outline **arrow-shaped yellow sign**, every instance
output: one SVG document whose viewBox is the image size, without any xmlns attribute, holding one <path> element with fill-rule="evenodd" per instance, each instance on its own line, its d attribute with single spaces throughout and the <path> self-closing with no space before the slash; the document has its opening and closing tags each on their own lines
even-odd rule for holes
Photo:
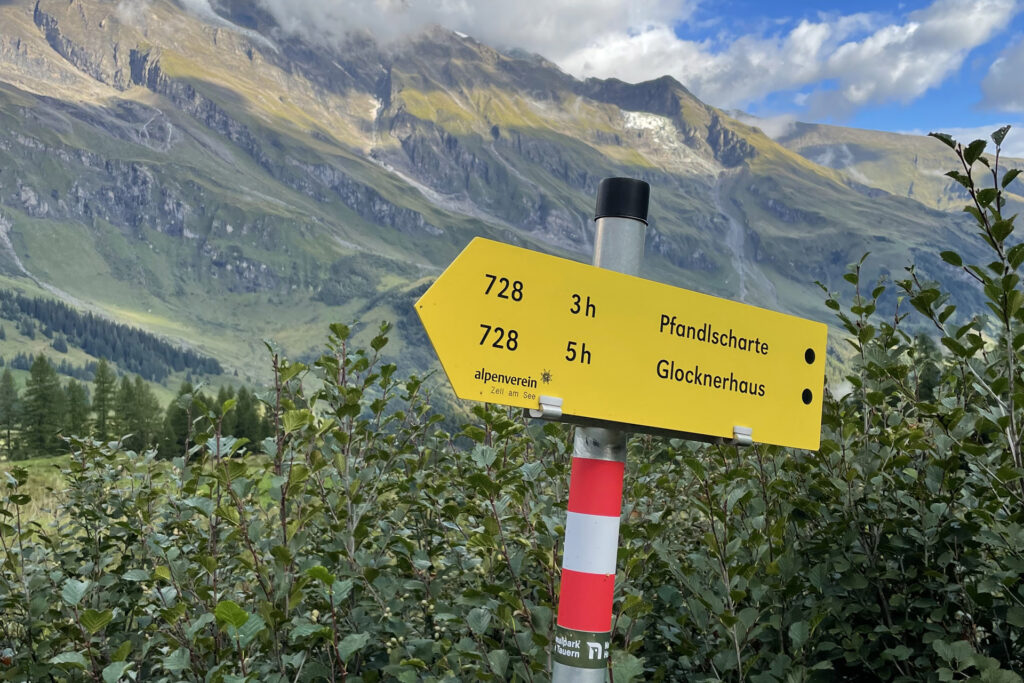
<svg viewBox="0 0 1024 683">
<path fill-rule="evenodd" d="M 418 301 L 415 306 L 458 398 L 538 409 L 542 396 L 559 398 L 565 415 L 731 439 L 737 426 L 750 429 L 753 441 L 816 450 L 819 445 L 827 329 L 824 324 L 686 290 L 488 240 L 475 238 Z"/>
</svg>

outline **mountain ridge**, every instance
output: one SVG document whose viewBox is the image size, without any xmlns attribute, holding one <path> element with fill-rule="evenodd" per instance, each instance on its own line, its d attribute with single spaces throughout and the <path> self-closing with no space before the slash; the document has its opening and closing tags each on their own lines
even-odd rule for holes
<svg viewBox="0 0 1024 683">
<path fill-rule="evenodd" d="M 329 49 L 287 34 L 246 2 L 215 2 L 222 21 L 203 21 L 168 0 L 131 4 L 85 0 L 0 4 L 0 122 L 0 210 L 12 247 L 0 256 L 1 282 L 24 289 L 56 288 L 116 318 L 192 343 L 234 369 L 256 376 L 253 360 L 263 354 L 261 336 L 276 337 L 290 352 L 305 353 L 321 336 L 328 320 L 395 317 L 404 336 L 395 347 L 422 367 L 431 361 L 405 303 L 476 235 L 584 259 L 592 239 L 591 213 L 597 184 L 604 176 L 629 175 L 652 183 L 652 204 L 644 277 L 821 319 L 828 317 L 813 280 L 837 287 L 847 263 L 872 250 L 879 272 L 895 272 L 913 258 L 926 273 L 945 277 L 933 246 L 971 250 L 965 220 L 912 199 L 854 182 L 849 170 L 815 163 L 800 144 L 782 144 L 702 101 L 669 76 L 639 84 L 570 77 L 542 58 L 505 53 L 439 27 L 384 49 L 364 35 Z M 17 262 L 37 280 L 28 283 Z"/>
</svg>

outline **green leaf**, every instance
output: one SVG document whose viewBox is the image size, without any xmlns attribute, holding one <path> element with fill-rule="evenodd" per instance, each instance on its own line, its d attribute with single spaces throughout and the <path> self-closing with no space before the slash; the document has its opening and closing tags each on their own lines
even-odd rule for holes
<svg viewBox="0 0 1024 683">
<path fill-rule="evenodd" d="M 341 641 L 338 646 L 338 653 L 343 662 L 347 662 L 352 655 L 367 645 L 371 636 L 367 633 L 358 633 L 356 634 L 350 634 Z"/>
<path fill-rule="evenodd" d="M 314 635 L 325 637 L 329 636 L 331 630 L 327 627 L 313 622 L 302 622 L 295 626 L 289 633 L 289 637 L 292 642 L 299 640 L 308 638 Z"/>
<path fill-rule="evenodd" d="M 1021 169 L 1011 169 L 1004 174 L 1001 185 L 1004 189 L 1021 173 Z"/>
<path fill-rule="evenodd" d="M 228 462 L 225 468 L 227 481 L 229 482 L 239 478 L 244 477 L 247 472 L 246 464 L 243 462 L 233 460 Z"/>
<path fill-rule="evenodd" d="M 126 640 L 121 644 L 111 656 L 111 660 L 115 662 L 124 661 L 132 651 L 132 644 L 130 640 Z"/>
<path fill-rule="evenodd" d="M 983 206 L 988 206 L 994 202 L 998 195 L 998 191 L 994 188 L 987 188 L 979 191 L 976 194 L 978 202 Z"/>
<path fill-rule="evenodd" d="M 312 419 L 311 413 L 307 410 L 289 410 L 284 413 L 283 420 L 283 424 L 285 433 L 291 433 L 310 423 Z"/>
<path fill-rule="evenodd" d="M 214 613 L 218 623 L 226 624 L 235 627 L 236 629 L 240 628 L 248 621 L 250 614 L 233 601 L 229 600 L 225 600 L 219 602 L 216 606 Z"/>
<path fill-rule="evenodd" d="M 969 166 L 979 159 L 987 146 L 987 141 L 979 139 L 972 142 L 968 145 L 964 151 L 964 157 L 966 162 Z"/>
<path fill-rule="evenodd" d="M 295 362 L 282 369 L 280 375 L 280 380 L 282 384 L 287 382 L 292 379 L 301 372 L 307 369 L 305 365 L 299 362 Z"/>
<path fill-rule="evenodd" d="M 162 664 L 163 668 L 169 672 L 173 673 L 177 673 L 182 671 L 189 667 L 189 653 L 186 647 L 181 647 L 163 659 Z"/>
<path fill-rule="evenodd" d="M 954 660 L 962 664 L 966 664 L 975 653 L 969 642 L 962 640 L 951 643 L 947 643 L 940 639 L 932 643 L 934 649 L 938 655 L 948 662 Z"/>
<path fill-rule="evenodd" d="M 914 653 L 912 649 L 904 645 L 900 645 L 893 648 L 889 648 L 883 652 L 883 657 L 887 657 L 893 659 L 901 661 L 909 659 Z"/>
<path fill-rule="evenodd" d="M 1001 127 L 995 131 L 991 134 L 991 138 L 997 146 L 1001 146 L 1004 139 L 1007 134 L 1011 128 L 1011 126 L 1007 125 Z"/>
<path fill-rule="evenodd" d="M 326 586 L 331 586 L 335 580 L 335 576 L 329 572 L 326 568 L 320 565 L 316 565 L 306 570 L 306 575 L 322 583 Z"/>
<path fill-rule="evenodd" d="M 946 176 L 951 178 L 957 182 L 964 187 L 967 188 L 971 187 L 972 181 L 970 177 L 964 174 L 957 171 L 950 171 L 944 174 Z"/>
<path fill-rule="evenodd" d="M 151 575 L 149 571 L 141 569 L 133 569 L 127 571 L 122 576 L 123 580 L 133 582 L 144 581 L 148 581 Z"/>
<path fill-rule="evenodd" d="M 173 625 L 185 615 L 186 611 L 186 604 L 182 601 L 180 601 L 171 607 L 160 609 L 159 612 L 163 620 L 169 625 Z"/>
<path fill-rule="evenodd" d="M 480 607 L 471 610 L 467 617 L 467 625 L 475 634 L 480 635 L 485 632 L 491 619 L 491 615 L 489 611 Z"/>
<path fill-rule="evenodd" d="M 522 465 L 519 470 L 524 480 L 530 482 L 539 481 L 544 474 L 545 464 L 541 462 L 533 462 Z"/>
<path fill-rule="evenodd" d="M 132 662 L 116 661 L 103 668 L 102 675 L 104 683 L 117 683 L 127 670 L 132 666 Z"/>
<path fill-rule="evenodd" d="M 277 562 L 279 566 L 286 567 L 291 564 L 294 558 L 287 547 L 280 545 L 278 545 L 271 548 L 271 555 Z"/>
<path fill-rule="evenodd" d="M 215 506 L 214 502 L 211 498 L 203 496 L 196 496 L 188 498 L 183 501 L 184 504 L 203 513 L 204 515 L 209 516 L 213 514 Z"/>
<path fill-rule="evenodd" d="M 91 584 L 88 580 L 79 581 L 72 579 L 67 579 L 64 584 L 61 594 L 63 601 L 71 606 L 75 606 L 79 604 Z"/>
<path fill-rule="evenodd" d="M 1014 270 L 1020 267 L 1024 261 L 1024 243 L 1014 245 L 1008 250 L 1007 255 L 1008 260 L 1011 266 Z"/>
<path fill-rule="evenodd" d="M 788 632 L 794 649 L 799 649 L 807 642 L 809 635 L 809 624 L 805 621 L 799 621 L 791 624 Z"/>
<path fill-rule="evenodd" d="M 1019 628 L 1024 628 L 1024 608 L 1014 605 L 1008 608 L 1006 620 L 1012 625 Z"/>
<path fill-rule="evenodd" d="M 330 589 L 334 596 L 334 600 L 339 601 L 345 599 L 351 591 L 354 585 L 354 581 L 351 579 L 346 579 L 343 581 L 336 581 L 331 585 Z"/>
<path fill-rule="evenodd" d="M 237 631 L 231 635 L 237 637 L 241 647 L 247 647 L 252 640 L 266 628 L 266 622 L 258 615 L 251 615 L 242 627 L 233 630 Z"/>
<path fill-rule="evenodd" d="M 962 345 L 954 339 L 947 337 L 943 337 L 940 342 L 956 355 L 959 357 L 965 358 L 971 355 L 971 352 L 969 351 Z"/>
<path fill-rule="evenodd" d="M 985 222 L 982 214 L 975 205 L 967 205 L 963 207 L 963 211 L 969 213 L 975 220 L 978 224 L 982 224 Z"/>
<path fill-rule="evenodd" d="M 91 634 L 94 634 L 104 628 L 112 619 L 112 613 L 110 609 L 100 612 L 93 609 L 85 609 L 80 616 L 80 622 L 83 628 Z"/>
<path fill-rule="evenodd" d="M 1010 291 L 1007 296 L 1008 298 L 1007 306 L 1009 315 L 1012 316 L 1024 305 L 1024 294 L 1019 290 L 1015 289 Z"/>
<path fill-rule="evenodd" d="M 87 667 L 86 658 L 79 652 L 64 652 L 55 656 L 48 660 L 50 664 L 65 665 L 72 665 L 84 669 Z"/>
<path fill-rule="evenodd" d="M 957 252 L 951 251 L 941 251 L 940 256 L 945 262 L 958 267 L 962 267 L 963 263 L 961 256 Z"/>
<path fill-rule="evenodd" d="M 190 625 L 186 629 L 186 633 L 190 639 L 194 639 L 197 633 L 208 625 L 215 622 L 215 618 L 213 614 L 208 612 L 205 612 L 197 618 L 192 621 Z"/>
<path fill-rule="evenodd" d="M 480 444 L 477 444 L 472 452 L 471 456 L 474 462 L 482 469 L 486 469 L 492 465 L 496 458 L 497 452 L 494 448 Z"/>
<path fill-rule="evenodd" d="M 612 675 L 616 683 L 630 683 L 635 680 L 641 680 L 644 674 L 644 660 L 625 652 L 614 650 L 611 654 Z"/>
<path fill-rule="evenodd" d="M 506 650 L 501 649 L 487 652 L 488 661 L 495 674 L 504 679 L 510 658 Z"/>
<path fill-rule="evenodd" d="M 16 488 L 28 482 L 28 469 L 25 467 L 12 467 L 9 471 L 5 472 L 5 477 L 7 480 L 9 486 Z"/>
<path fill-rule="evenodd" d="M 956 143 L 952 136 L 946 133 L 930 132 L 928 136 L 932 137 L 942 142 L 951 148 L 956 148 Z"/>
<path fill-rule="evenodd" d="M 332 334 L 342 341 L 347 340 L 350 334 L 350 328 L 344 324 L 338 323 L 333 323 L 328 326 Z"/>
<path fill-rule="evenodd" d="M 197 563 L 203 567 L 208 573 L 212 575 L 218 567 L 216 559 L 208 555 L 199 555 L 195 558 Z"/>
</svg>

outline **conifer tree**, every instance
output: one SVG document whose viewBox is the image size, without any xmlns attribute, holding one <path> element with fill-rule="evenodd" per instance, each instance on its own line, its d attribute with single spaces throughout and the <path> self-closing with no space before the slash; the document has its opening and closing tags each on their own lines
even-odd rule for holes
<svg viewBox="0 0 1024 683">
<path fill-rule="evenodd" d="M 135 401 L 131 430 L 135 435 L 135 443 L 131 445 L 137 450 L 142 450 L 157 446 L 162 425 L 160 404 L 149 384 L 140 376 L 136 375 L 134 379 L 133 392 Z"/>
<path fill-rule="evenodd" d="M 115 438 L 123 437 L 133 433 L 131 426 L 137 422 L 135 414 L 135 385 L 127 375 L 123 375 L 118 383 L 113 400 L 113 412 L 110 422 L 110 428 Z"/>
<path fill-rule="evenodd" d="M 114 415 L 113 426 L 118 436 L 125 436 L 124 443 L 127 448 L 138 451 L 142 451 L 156 444 L 160 435 L 161 419 L 161 410 L 158 400 L 149 385 L 140 376 L 136 375 L 133 380 L 125 376 L 121 379 L 114 402 Z"/>
<path fill-rule="evenodd" d="M 19 406 L 19 399 L 18 390 L 15 384 L 13 376 L 8 367 L 0 377 L 0 428 L 5 432 L 5 447 L 7 458 L 12 460 L 14 451 L 12 433 L 17 421 Z"/>
<path fill-rule="evenodd" d="M 56 372 L 44 355 L 40 354 L 35 358 L 30 369 L 30 376 L 26 382 L 22 418 L 22 429 L 29 456 L 55 455 L 58 443 L 57 433 L 63 427 L 65 398 Z"/>
<path fill-rule="evenodd" d="M 237 393 L 237 403 L 234 410 L 236 423 L 235 436 L 248 439 L 255 446 L 263 437 L 260 427 L 260 421 L 255 398 L 246 388 L 242 387 Z"/>
<path fill-rule="evenodd" d="M 75 380 L 70 380 L 65 388 L 67 407 L 65 429 L 69 435 L 81 435 L 87 433 L 90 409 L 88 396 L 84 386 Z"/>
<path fill-rule="evenodd" d="M 112 409 L 115 389 L 115 377 L 105 358 L 101 358 L 94 373 L 92 410 L 96 415 L 94 426 L 94 436 L 101 441 L 106 441 L 111 438 L 110 421 L 110 413 Z"/>
<path fill-rule="evenodd" d="M 170 402 L 165 411 L 163 431 L 160 447 L 160 456 L 168 458 L 184 455 L 185 446 L 191 429 L 189 407 L 191 403 L 194 389 L 192 384 L 186 381 L 182 383 L 175 399 Z"/>
</svg>

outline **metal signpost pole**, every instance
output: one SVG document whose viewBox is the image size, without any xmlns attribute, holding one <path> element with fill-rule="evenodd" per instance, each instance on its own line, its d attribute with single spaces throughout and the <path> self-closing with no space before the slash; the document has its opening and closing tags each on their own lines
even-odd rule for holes
<svg viewBox="0 0 1024 683">
<path fill-rule="evenodd" d="M 744 445 L 757 442 L 811 450 L 819 449 L 827 328 L 824 324 L 639 278 L 650 189 L 646 182 L 625 178 L 607 178 L 598 187 L 594 266 L 475 237 L 416 303 L 416 308 L 456 395 L 462 399 L 498 403 L 528 410 L 531 417 L 578 423 L 572 463 L 557 624 L 551 651 L 554 683 L 605 681 L 611 637 L 613 596 L 627 436 L 624 430 L 674 434 L 678 437 Z"/>
<path fill-rule="evenodd" d="M 572 463 L 558 612 L 554 644 L 553 683 L 603 683 L 606 679 L 611 637 L 613 593 L 626 452 L 627 433 L 619 430 L 580 426 L 576 431 Z M 594 266 L 637 276 L 642 261 L 650 187 L 646 182 L 628 178 L 605 178 L 598 186 Z"/>
</svg>

